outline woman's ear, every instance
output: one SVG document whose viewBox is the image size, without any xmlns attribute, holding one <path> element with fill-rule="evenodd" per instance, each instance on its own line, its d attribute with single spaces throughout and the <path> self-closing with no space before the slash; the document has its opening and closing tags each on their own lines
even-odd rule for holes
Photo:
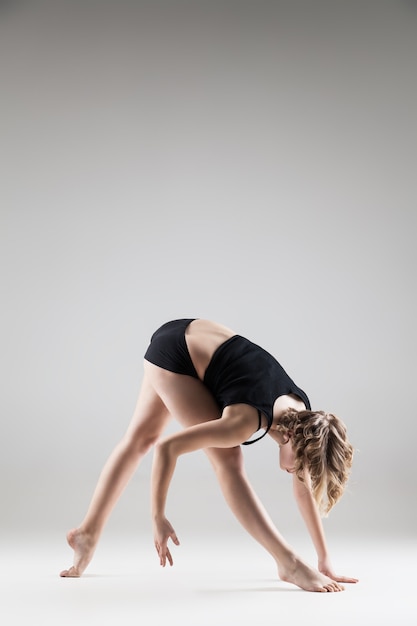
<svg viewBox="0 0 417 626">
<path fill-rule="evenodd" d="M 285 433 L 282 433 L 283 439 L 283 445 L 287 444 L 290 440 L 292 435 L 292 431 L 287 430 Z"/>
</svg>

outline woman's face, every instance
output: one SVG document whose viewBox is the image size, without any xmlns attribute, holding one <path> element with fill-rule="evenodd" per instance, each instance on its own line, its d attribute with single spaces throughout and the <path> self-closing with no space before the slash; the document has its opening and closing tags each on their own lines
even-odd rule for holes
<svg viewBox="0 0 417 626">
<path fill-rule="evenodd" d="M 280 444 L 280 468 L 285 471 L 289 473 L 294 473 L 295 469 L 295 453 L 292 446 L 291 439 L 290 439 L 284 444 Z"/>
</svg>

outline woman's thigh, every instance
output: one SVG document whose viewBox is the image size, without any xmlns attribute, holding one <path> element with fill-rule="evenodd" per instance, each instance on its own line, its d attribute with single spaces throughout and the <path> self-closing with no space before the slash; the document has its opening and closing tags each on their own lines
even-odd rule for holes
<svg viewBox="0 0 417 626">
<path fill-rule="evenodd" d="M 221 411 L 212 395 L 200 380 L 192 377 L 178 374 L 168 371 L 145 361 L 145 374 L 153 387 L 173 418 L 186 428 L 221 417 Z M 215 468 L 226 465 L 241 466 L 241 451 L 239 446 L 234 448 L 211 448 L 204 450 Z"/>
<path fill-rule="evenodd" d="M 125 437 L 133 443 L 141 446 L 144 444 L 152 445 L 161 435 L 171 418 L 170 412 L 157 392 L 151 382 L 149 377 L 145 371 L 133 415 L 126 431 Z"/>
<path fill-rule="evenodd" d="M 221 412 L 214 398 L 201 381 L 196 378 L 171 372 L 145 361 L 145 376 L 149 381 L 152 386 L 173 418 L 177 420 L 183 427 L 189 427 L 207 421 L 217 419 L 221 417 Z"/>
</svg>

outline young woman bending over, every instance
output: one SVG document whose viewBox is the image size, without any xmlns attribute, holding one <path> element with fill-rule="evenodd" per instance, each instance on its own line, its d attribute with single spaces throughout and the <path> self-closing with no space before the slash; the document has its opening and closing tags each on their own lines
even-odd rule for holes
<svg viewBox="0 0 417 626">
<path fill-rule="evenodd" d="M 280 578 L 309 591 L 330 592 L 343 590 L 342 582 L 358 582 L 353 578 L 337 575 L 332 568 L 320 515 L 327 514 L 342 495 L 352 463 L 353 449 L 347 438 L 344 424 L 333 414 L 312 410 L 307 395 L 293 381 L 274 357 L 260 347 L 221 325 L 204 319 L 181 319 L 166 323 L 154 333 L 145 355 L 143 382 L 133 417 L 125 435 L 114 450 L 103 469 L 86 515 L 80 526 L 68 532 L 67 539 L 74 552 L 74 565 L 60 574 L 64 577 L 79 577 L 90 561 L 108 516 L 143 456 L 154 445 L 154 458 L 152 472 L 152 511 L 155 545 L 162 566 L 174 563 L 167 541 L 180 542 L 165 515 L 165 505 L 177 458 L 182 454 L 203 448 L 211 462 L 227 503 L 244 528 L 267 550 L 276 561 Z M 241 449 L 258 429 L 264 431 L 255 441 L 268 434 L 276 441 L 280 449 L 280 468 L 293 474 L 294 494 L 317 553 L 318 569 L 312 568 L 301 559 L 279 533 L 249 483 L 244 469 Z M 161 435 L 171 417 L 177 419 L 185 429 L 161 440 Z"/>
</svg>

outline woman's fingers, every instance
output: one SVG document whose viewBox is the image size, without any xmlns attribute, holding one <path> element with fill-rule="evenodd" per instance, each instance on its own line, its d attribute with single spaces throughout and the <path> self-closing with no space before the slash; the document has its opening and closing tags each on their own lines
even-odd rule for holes
<svg viewBox="0 0 417 626">
<path fill-rule="evenodd" d="M 167 541 L 162 542 L 161 544 L 155 543 L 155 546 L 160 559 L 160 565 L 165 568 L 167 559 L 171 567 L 173 564 L 173 559 L 167 544 L 168 538 Z M 178 539 L 175 534 L 173 537 L 171 537 L 175 545 L 181 545 Z"/>
<path fill-rule="evenodd" d="M 166 563 L 167 553 L 168 552 L 170 551 L 165 547 L 167 546 L 159 545 L 161 546 L 157 546 L 157 550 L 160 561 L 160 565 L 163 567 L 165 567 Z"/>
<path fill-rule="evenodd" d="M 174 530 L 170 535 L 171 539 L 175 545 L 180 545 L 179 539 L 178 538 Z"/>
<path fill-rule="evenodd" d="M 159 557 L 161 566 L 165 567 L 167 559 L 171 567 L 173 564 L 173 559 L 167 544 L 170 538 L 175 545 L 181 545 L 175 531 L 169 521 L 164 517 L 154 521 L 154 544 Z"/>
<path fill-rule="evenodd" d="M 332 579 L 336 580 L 337 582 L 348 583 L 355 583 L 359 582 L 358 579 L 349 577 L 341 576 L 337 576 Z"/>
<path fill-rule="evenodd" d="M 343 576 L 334 574 L 332 570 L 328 568 L 320 568 L 319 571 L 324 574 L 330 578 L 334 581 L 344 583 L 356 583 L 360 581 L 356 578 Z"/>
</svg>

